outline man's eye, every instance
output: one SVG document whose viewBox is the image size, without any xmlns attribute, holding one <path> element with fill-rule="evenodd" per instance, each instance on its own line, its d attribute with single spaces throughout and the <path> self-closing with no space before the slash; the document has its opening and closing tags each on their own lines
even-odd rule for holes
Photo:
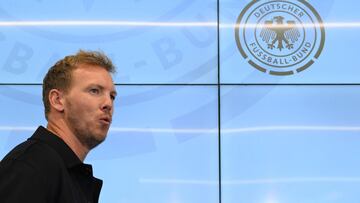
<svg viewBox="0 0 360 203">
<path fill-rule="evenodd" d="M 90 92 L 90 93 L 94 94 L 98 94 L 100 92 L 99 89 L 97 89 L 93 88 L 89 90 Z"/>
<path fill-rule="evenodd" d="M 110 95 L 110 98 L 114 101 L 116 98 L 116 96 L 112 95 Z"/>
</svg>

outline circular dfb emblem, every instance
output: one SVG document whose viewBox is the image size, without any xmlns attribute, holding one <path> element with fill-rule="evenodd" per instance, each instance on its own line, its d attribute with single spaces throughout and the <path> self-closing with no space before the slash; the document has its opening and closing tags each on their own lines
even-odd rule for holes
<svg viewBox="0 0 360 203">
<path fill-rule="evenodd" d="M 274 75 L 291 75 L 303 71 L 313 64 L 320 54 L 323 48 L 325 39 L 325 34 L 322 19 L 313 7 L 306 0 L 279 0 L 275 1 L 263 0 L 254 0 L 247 5 L 240 14 L 236 22 L 235 35 L 237 46 L 242 56 L 254 67 L 262 72 Z"/>
</svg>

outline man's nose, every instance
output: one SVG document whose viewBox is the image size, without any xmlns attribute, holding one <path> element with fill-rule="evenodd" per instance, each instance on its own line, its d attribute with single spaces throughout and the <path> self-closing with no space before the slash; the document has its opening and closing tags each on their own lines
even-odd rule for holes
<svg viewBox="0 0 360 203">
<path fill-rule="evenodd" d="M 105 111 L 111 112 L 111 111 L 113 107 L 113 101 L 111 97 L 112 96 L 105 96 L 102 107 L 102 110 Z"/>
</svg>

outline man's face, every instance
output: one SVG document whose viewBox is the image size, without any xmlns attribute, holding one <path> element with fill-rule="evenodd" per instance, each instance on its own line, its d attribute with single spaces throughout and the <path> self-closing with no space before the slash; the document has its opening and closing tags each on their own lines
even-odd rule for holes
<svg viewBox="0 0 360 203">
<path fill-rule="evenodd" d="M 82 144 L 86 146 L 89 150 L 100 144 L 105 139 L 112 120 L 113 108 L 113 104 L 116 94 L 115 87 L 110 74 L 102 67 L 91 65 L 83 64 L 78 66 L 78 68 L 72 71 L 72 78 L 71 85 L 68 92 L 64 95 L 65 101 L 65 107 L 64 111 L 65 121 L 69 127 Z"/>
</svg>

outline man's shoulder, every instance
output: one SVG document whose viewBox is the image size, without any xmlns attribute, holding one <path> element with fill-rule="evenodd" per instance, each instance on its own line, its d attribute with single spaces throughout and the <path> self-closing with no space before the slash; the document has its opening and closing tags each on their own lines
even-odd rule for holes
<svg viewBox="0 0 360 203">
<path fill-rule="evenodd" d="M 28 168 L 32 169 L 41 173 L 45 172 L 48 173 L 51 171 L 56 172 L 63 164 L 61 157 L 49 146 L 45 143 L 35 140 L 27 140 L 17 146 L 6 155 L 0 163 L 0 167 L 7 167 L 16 166 L 16 163 L 20 163 L 28 166 Z"/>
<path fill-rule="evenodd" d="M 58 188 L 57 184 L 61 179 L 61 172 L 64 166 L 61 159 L 53 149 L 45 143 L 37 140 L 32 140 L 30 139 L 18 145 L 6 155 L 0 163 L 0 202 L 24 202 L 25 198 L 31 202 L 46 202 L 48 197 L 53 197 Z"/>
</svg>

